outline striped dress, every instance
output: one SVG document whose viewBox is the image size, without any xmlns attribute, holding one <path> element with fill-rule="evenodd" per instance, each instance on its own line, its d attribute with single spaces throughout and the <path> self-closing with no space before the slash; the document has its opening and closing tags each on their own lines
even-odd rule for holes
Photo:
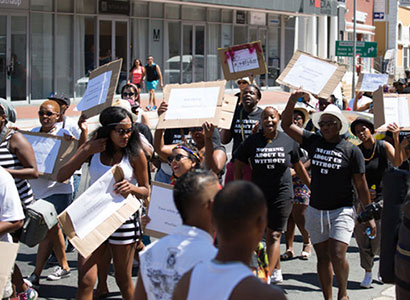
<svg viewBox="0 0 410 300">
<path fill-rule="evenodd" d="M 137 242 L 140 238 L 142 234 L 140 224 L 140 216 L 138 210 L 110 236 L 108 240 L 109 244 L 124 245 L 129 244 Z M 97 153 L 92 156 L 91 161 L 89 166 L 90 182 L 90 186 L 100 177 L 106 172 L 113 167 L 105 165 L 101 162 L 100 153 Z M 123 159 L 119 165 L 123 170 L 124 174 L 124 178 L 133 184 L 137 185 L 136 179 L 134 177 L 134 171 L 127 157 L 124 155 Z"/>
<path fill-rule="evenodd" d="M 6 169 L 20 169 L 24 168 L 18 159 L 16 155 L 10 152 L 9 148 L 9 144 L 10 140 L 15 132 L 15 131 L 11 130 L 10 132 L 4 140 L 0 145 L 0 166 Z M 23 207 L 25 207 L 30 204 L 34 201 L 33 193 L 28 180 L 22 179 L 14 178 Z"/>
</svg>

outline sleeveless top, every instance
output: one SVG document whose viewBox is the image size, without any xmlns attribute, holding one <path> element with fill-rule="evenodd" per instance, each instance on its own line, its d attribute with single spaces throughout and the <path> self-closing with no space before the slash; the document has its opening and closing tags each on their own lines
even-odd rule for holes
<svg viewBox="0 0 410 300">
<path fill-rule="evenodd" d="M 147 64 L 145 65 L 146 75 L 146 80 L 149 81 L 154 81 L 159 79 L 158 74 L 156 69 L 156 65 L 154 62 L 151 67 Z"/>
<path fill-rule="evenodd" d="M 11 153 L 9 149 L 9 144 L 10 140 L 15 133 L 15 131 L 11 130 L 4 140 L 0 145 L 0 166 L 6 169 L 10 169 L 14 170 L 23 168 L 23 166 L 15 154 Z M 14 178 L 15 183 L 18 190 L 19 196 L 24 208 L 25 207 L 30 204 L 34 201 L 33 193 L 31 187 L 29 183 L 26 179 L 22 179 Z"/>
<path fill-rule="evenodd" d="M 142 78 L 143 68 L 141 65 L 139 68 L 134 68 L 132 72 L 132 83 L 134 84 L 138 84 L 140 83 Z"/>
<path fill-rule="evenodd" d="M 110 169 L 113 167 L 111 166 L 105 165 L 101 162 L 101 158 L 100 153 L 97 153 L 92 156 L 89 168 L 90 181 L 90 185 L 91 185 Z M 123 157 L 119 165 L 122 169 L 124 173 L 124 179 L 128 180 L 131 183 L 136 185 L 136 180 L 133 175 L 133 169 L 131 165 L 127 156 L 123 154 Z"/>
<path fill-rule="evenodd" d="M 212 300 L 216 299 L 223 300 L 228 300 L 230 297 L 235 287 L 243 280 L 248 277 L 255 276 L 249 268 L 249 267 L 240 262 L 235 262 L 223 264 L 218 264 L 211 261 L 201 263 L 194 267 L 191 275 L 187 300 L 194 300 L 198 299 L 207 300 L 207 299 Z"/>
</svg>

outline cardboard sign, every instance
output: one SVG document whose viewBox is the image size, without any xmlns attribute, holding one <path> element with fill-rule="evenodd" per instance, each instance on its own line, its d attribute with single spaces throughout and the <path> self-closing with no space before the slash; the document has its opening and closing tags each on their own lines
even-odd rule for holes
<svg viewBox="0 0 410 300">
<path fill-rule="evenodd" d="M 94 251 L 127 220 L 140 208 L 141 204 L 133 195 L 129 195 L 125 200 L 120 208 L 115 211 L 105 220 L 101 223 L 91 232 L 81 239 L 76 233 L 71 218 L 65 209 L 58 217 L 59 223 L 72 244 L 79 252 L 83 257 L 87 258 Z M 111 170 L 116 182 L 123 180 L 123 170 L 118 166 L 114 166 Z M 79 197 L 75 201 L 81 201 L 81 197 L 87 192 L 85 192 Z"/>
<path fill-rule="evenodd" d="M 385 74 L 367 74 L 361 73 L 359 76 L 358 82 L 356 88 L 357 91 L 369 92 L 373 92 L 377 90 L 380 86 L 391 85 L 392 85 L 394 80 L 394 76 L 393 75 Z"/>
<path fill-rule="evenodd" d="M 328 60 L 322 59 L 301 51 L 296 51 L 284 70 L 276 81 L 280 84 L 287 86 L 293 89 L 301 89 L 319 97 L 327 99 L 333 92 L 343 77 L 346 71 L 346 66 Z"/>
<path fill-rule="evenodd" d="M 82 98 L 75 108 L 79 111 L 82 111 L 82 114 L 87 118 L 97 115 L 106 108 L 112 106 L 113 99 L 117 85 L 122 65 L 122 59 L 119 59 L 106 64 L 94 70 L 90 74 L 86 90 Z"/>
<path fill-rule="evenodd" d="M 219 128 L 229 129 L 230 128 L 237 101 L 236 97 L 224 95 L 224 90 L 226 82 L 226 81 L 203 82 L 186 84 L 178 84 L 166 85 L 164 89 L 164 99 L 168 104 L 168 110 L 163 114 L 159 118 L 157 126 L 158 129 L 174 128 L 200 127 L 206 121 L 213 124 Z"/>
<path fill-rule="evenodd" d="M 160 238 L 164 236 L 172 233 L 176 227 L 182 225 L 182 220 L 180 215 L 175 206 L 173 198 L 173 187 L 171 185 L 153 181 L 152 186 L 151 198 L 148 210 L 148 215 L 151 220 L 147 225 L 145 230 L 145 234 L 158 238 Z"/>
<path fill-rule="evenodd" d="M 218 48 L 218 54 L 220 62 L 221 63 L 225 79 L 228 80 L 234 80 L 240 78 L 249 76 L 249 74 L 257 75 L 260 74 L 267 74 L 267 69 L 260 40 L 252 43 L 243 44 L 225 48 Z"/>
<path fill-rule="evenodd" d="M 54 135 L 40 132 L 20 131 L 28 140 L 32 146 L 36 159 L 39 175 L 41 177 L 56 181 L 58 171 L 75 153 L 77 149 L 78 143 L 77 139 L 68 140 L 64 137 Z"/>
<path fill-rule="evenodd" d="M 379 88 L 373 95 L 374 113 L 374 127 L 380 131 L 384 131 L 387 125 L 394 122 L 397 123 L 401 130 L 410 130 L 410 94 L 383 94 L 383 89 Z"/>
<path fill-rule="evenodd" d="M 7 283 L 11 278 L 12 268 L 14 265 L 18 250 L 19 246 L 20 245 L 17 243 L 2 242 L 1 240 L 0 245 L 1 260 L 0 267 L 0 296 L 3 296 L 5 288 Z"/>
</svg>

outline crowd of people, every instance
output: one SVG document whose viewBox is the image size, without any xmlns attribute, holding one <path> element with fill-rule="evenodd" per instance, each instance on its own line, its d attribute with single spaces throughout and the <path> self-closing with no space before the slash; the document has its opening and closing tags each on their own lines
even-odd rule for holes
<svg viewBox="0 0 410 300">
<path fill-rule="evenodd" d="M 145 68 L 137 58 L 130 72 L 130 81 L 122 89 L 120 98 L 99 114 L 100 127 L 89 133 L 86 117 L 81 116 L 76 124 L 65 116 L 71 100 L 62 94 L 54 93 L 38 107 L 39 126 L 31 130 L 78 141 L 77 151 L 58 171 L 56 181 L 38 175 L 35 153 L 27 139 L 11 124 L 16 122 L 16 112 L 10 101 L 0 100 L 0 241 L 18 242 L 25 217 L 24 210 L 37 199 L 43 199 L 53 204 L 58 214 L 64 211 L 76 196 L 80 181 L 89 176 L 89 186 L 117 164 L 123 169 L 124 179 L 115 184 L 114 192 L 126 198 L 130 194 L 145 207 L 143 211 L 137 211 L 87 258 L 78 253 L 78 280 L 77 299 L 104 298 L 109 291 L 106 283 L 109 266 L 113 260 L 115 278 L 123 299 L 285 299 L 283 292 L 272 285 L 284 281 L 280 261 L 295 257 L 293 242 L 296 225 L 303 238 L 302 259 L 310 259 L 312 247 L 317 255 L 317 271 L 324 299 L 332 299 L 333 273 L 338 283 L 337 299 L 346 300 L 349 269 L 346 254 L 353 232 L 360 250 L 360 265 L 364 270 L 363 289 L 372 286 L 374 257 L 380 253 L 381 220 L 372 215 L 372 209 L 383 206 L 383 176 L 390 168 L 400 168 L 409 173 L 409 135 L 395 123 L 387 124 L 385 140 L 376 139 L 374 125 L 370 118 L 359 117 L 350 124 L 342 112 L 344 102 L 334 96 L 318 99 L 301 90 L 292 91 L 284 111 L 280 112 L 273 106 L 258 107 L 263 93 L 250 76 L 236 80 L 239 90 L 237 103 L 230 129 L 220 129 L 207 121 L 201 127 L 169 129 L 156 129 L 152 136 L 147 112 L 141 107 L 140 92 L 146 77 L 150 100 L 146 110 L 156 110 L 159 117 L 167 111 L 168 105 L 164 101 L 156 108 L 155 89 L 158 84 L 163 85 L 159 67 L 151 55 Z M 34 271 L 25 278 L 16 264 L 3 298 L 36 299 L 42 270 L 52 254 L 59 264 L 46 280 L 58 280 L 72 275 L 66 256 L 66 239 L 58 223 L 51 228 L 38 247 Z M 173 199 L 183 223 L 171 234 L 152 243 L 144 233 L 145 226 L 151 221 L 145 214 L 150 194 L 151 171 L 156 169 L 155 181 L 173 185 Z M 371 102 L 359 103 L 364 96 L 359 92 L 352 101 L 352 109 L 372 112 L 372 94 L 366 94 Z M 135 258 L 139 263 L 138 281 L 134 287 L 131 276 Z M 362 142 L 358 147 L 348 140 L 349 131 Z M 225 145 L 232 142 L 232 157 L 229 163 Z M 282 232 L 285 232 L 286 251 L 280 254 Z M 404 93 L 408 87 L 400 89 L 395 82 L 395 92 Z"/>
</svg>

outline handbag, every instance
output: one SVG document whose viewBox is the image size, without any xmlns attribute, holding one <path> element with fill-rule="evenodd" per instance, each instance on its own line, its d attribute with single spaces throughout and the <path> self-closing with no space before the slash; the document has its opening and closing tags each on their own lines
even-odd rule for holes
<svg viewBox="0 0 410 300">
<path fill-rule="evenodd" d="M 20 242 L 30 247 L 33 247 L 41 242 L 45 238 L 47 233 L 51 228 L 57 224 L 57 213 L 53 204 L 45 200 L 39 199 L 34 203 L 26 207 L 26 216 L 24 224 L 22 230 L 20 238 Z"/>
</svg>

